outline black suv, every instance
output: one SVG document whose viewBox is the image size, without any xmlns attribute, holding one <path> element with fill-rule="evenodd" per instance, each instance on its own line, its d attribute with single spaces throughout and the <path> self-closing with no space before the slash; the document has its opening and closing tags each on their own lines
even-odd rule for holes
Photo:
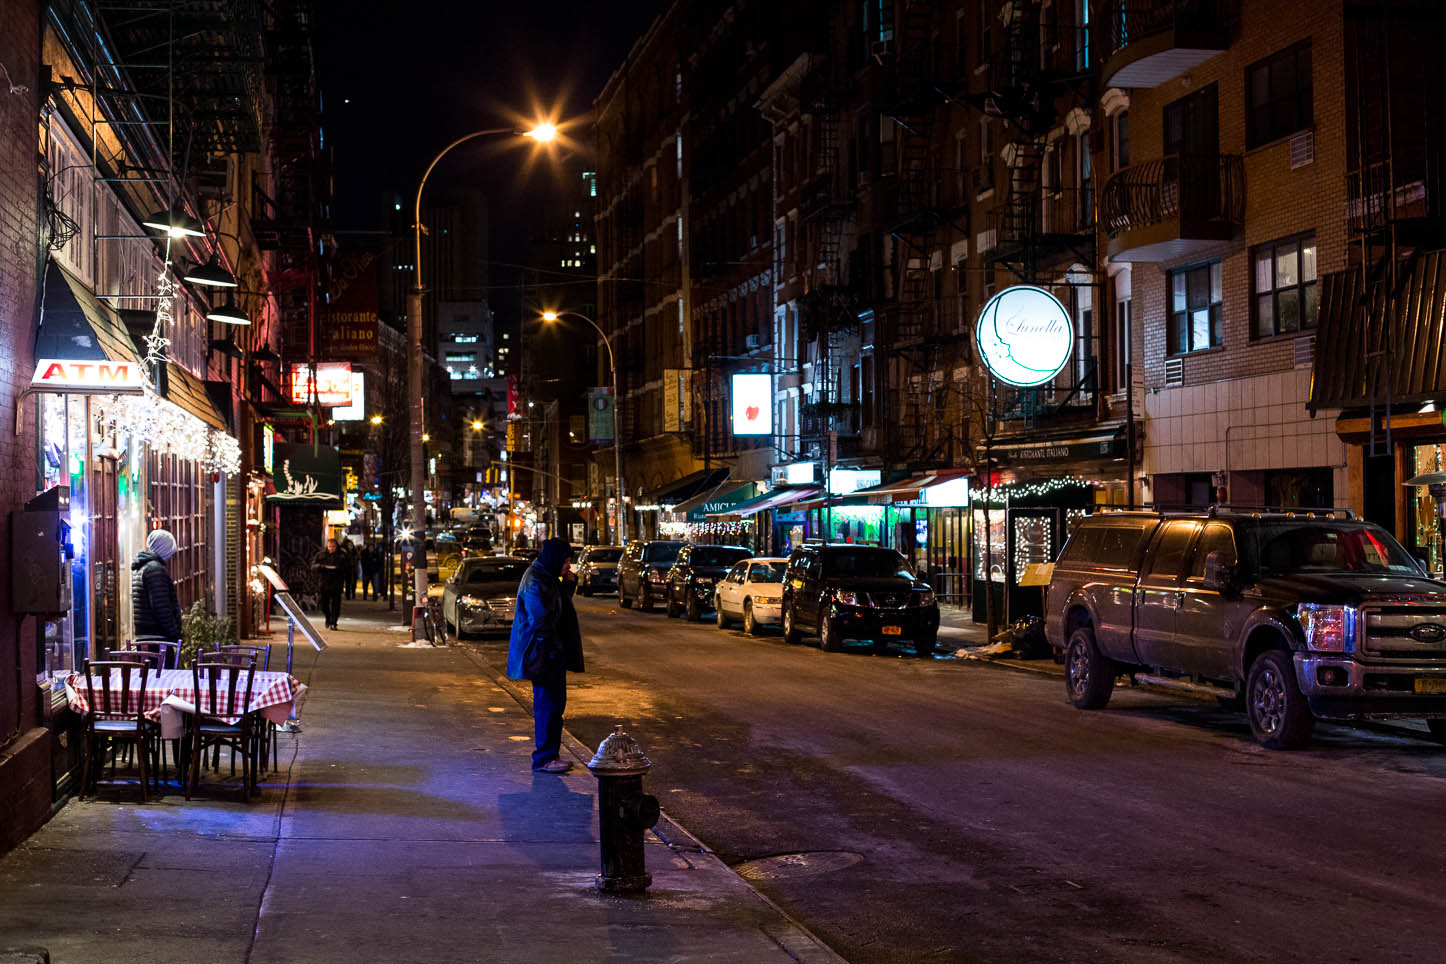
<svg viewBox="0 0 1446 964">
<path fill-rule="evenodd" d="M 805 544 L 791 553 L 784 578 L 782 600 L 784 639 L 795 644 L 804 633 L 818 633 L 823 651 L 840 651 L 846 639 L 872 640 L 880 647 L 892 640 L 910 640 L 917 654 L 925 656 L 933 654 L 941 615 L 931 587 L 917 577 L 899 552 L 886 548 L 838 544 Z"/>
<path fill-rule="evenodd" d="M 1424 717 L 1435 740 L 1446 742 L 1446 584 L 1432 579 L 1385 529 L 1335 513 L 1240 511 L 1223 508 L 1189 513 L 1103 512 L 1081 521 L 1055 564 L 1046 599 L 1045 630 L 1052 647 L 1065 653 L 1067 693 L 1077 707 L 1094 710 L 1108 703 L 1117 675 L 1127 673 L 1140 682 L 1216 695 L 1227 701 L 1242 701 L 1255 739 L 1267 748 L 1282 749 L 1306 743 L 1316 719 Z"/>
<path fill-rule="evenodd" d="M 713 608 L 715 582 L 724 577 L 734 564 L 753 555 L 750 550 L 742 547 L 713 545 L 686 545 L 680 550 L 675 563 L 668 573 L 666 585 L 666 612 L 669 617 L 676 617 L 681 611 L 689 621 L 698 621 L 704 612 Z"/>
<path fill-rule="evenodd" d="M 678 541 L 650 541 L 633 540 L 627 545 L 617 566 L 617 584 L 620 603 L 625 608 L 631 608 L 635 601 L 641 611 L 651 611 L 655 602 L 663 597 L 666 575 L 684 544 Z"/>
</svg>

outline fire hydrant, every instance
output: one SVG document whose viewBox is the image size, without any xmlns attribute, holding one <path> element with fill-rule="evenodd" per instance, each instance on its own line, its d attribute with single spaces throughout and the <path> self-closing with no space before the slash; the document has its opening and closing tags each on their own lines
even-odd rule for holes
<svg viewBox="0 0 1446 964">
<path fill-rule="evenodd" d="M 652 764 L 637 742 L 618 725 L 598 748 L 588 767 L 598 780 L 601 871 L 596 879 L 597 887 L 605 893 L 627 893 L 645 890 L 653 881 L 646 871 L 643 838 L 644 831 L 656 825 L 661 813 L 657 798 L 642 792 L 642 778 Z"/>
</svg>

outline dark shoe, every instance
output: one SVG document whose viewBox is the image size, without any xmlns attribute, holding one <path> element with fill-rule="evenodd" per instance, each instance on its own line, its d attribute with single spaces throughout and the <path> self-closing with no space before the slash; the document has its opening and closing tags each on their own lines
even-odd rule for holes
<svg viewBox="0 0 1446 964">
<path fill-rule="evenodd" d="M 559 774 L 569 772 L 573 767 L 572 762 L 556 759 L 534 768 L 537 772 Z"/>
</svg>

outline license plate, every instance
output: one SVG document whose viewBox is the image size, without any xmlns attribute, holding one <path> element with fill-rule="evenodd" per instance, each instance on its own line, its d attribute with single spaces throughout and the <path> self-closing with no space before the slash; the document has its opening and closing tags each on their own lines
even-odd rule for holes
<svg viewBox="0 0 1446 964">
<path fill-rule="evenodd" d="M 1414 691 L 1418 694 L 1435 694 L 1446 695 L 1446 678 L 1416 678 L 1414 681 Z"/>
<path fill-rule="evenodd" d="M 901 635 L 901 627 L 897 626 L 886 625 L 881 627 L 881 632 L 883 635 L 896 636 Z"/>
</svg>

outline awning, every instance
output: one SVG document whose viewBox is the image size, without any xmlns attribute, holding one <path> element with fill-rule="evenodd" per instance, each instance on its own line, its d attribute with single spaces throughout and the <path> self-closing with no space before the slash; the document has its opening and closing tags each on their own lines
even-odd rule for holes
<svg viewBox="0 0 1446 964">
<path fill-rule="evenodd" d="M 292 444 L 276 443 L 274 458 L 277 491 L 266 496 L 267 503 L 303 506 L 320 509 L 344 508 L 343 493 L 343 475 L 339 452 L 323 445 L 314 451 L 312 444 Z"/>
<path fill-rule="evenodd" d="M 167 362 L 165 396 L 166 400 L 199 419 L 215 430 L 228 431 L 228 426 L 213 404 L 203 381 L 173 362 Z"/>
<path fill-rule="evenodd" d="M 857 490 L 848 494 L 847 498 L 866 497 L 870 504 L 886 504 L 917 501 L 922 490 L 938 483 L 969 474 L 971 470 L 962 468 L 933 470 L 869 488 Z"/>
<path fill-rule="evenodd" d="M 1397 283 L 1398 295 L 1388 303 L 1386 284 L 1373 284 L 1367 295 L 1360 270 L 1349 270 L 1322 275 L 1318 326 L 1316 332 L 1309 409 L 1366 406 L 1373 397 L 1384 406 L 1389 393 L 1391 403 L 1414 403 L 1446 397 L 1446 332 L 1442 332 L 1446 311 L 1446 250 L 1425 253 L 1412 260 L 1404 280 Z"/>
<path fill-rule="evenodd" d="M 709 516 L 737 516 L 741 518 L 748 518 L 760 512 L 785 506 L 809 497 L 821 491 L 820 487 L 812 486 L 802 487 L 781 487 L 760 494 L 720 512 L 710 512 Z"/>
<path fill-rule="evenodd" d="M 686 515 L 686 520 L 692 522 L 704 522 L 708 515 L 729 510 L 733 506 L 750 499 L 758 492 L 757 482 L 739 483 L 735 481 L 726 481 L 720 485 L 707 490 L 687 501 L 673 506 L 672 512 Z"/>
<path fill-rule="evenodd" d="M 97 300 L 88 288 L 52 259 L 47 266 L 43 307 L 36 339 L 35 358 L 139 362 L 136 350 L 125 324 L 113 309 Z"/>
<path fill-rule="evenodd" d="M 700 470 L 644 493 L 638 500 L 644 505 L 659 505 L 668 507 L 671 512 L 673 507 L 702 493 L 713 489 L 726 480 L 730 472 L 728 467 Z"/>
</svg>

